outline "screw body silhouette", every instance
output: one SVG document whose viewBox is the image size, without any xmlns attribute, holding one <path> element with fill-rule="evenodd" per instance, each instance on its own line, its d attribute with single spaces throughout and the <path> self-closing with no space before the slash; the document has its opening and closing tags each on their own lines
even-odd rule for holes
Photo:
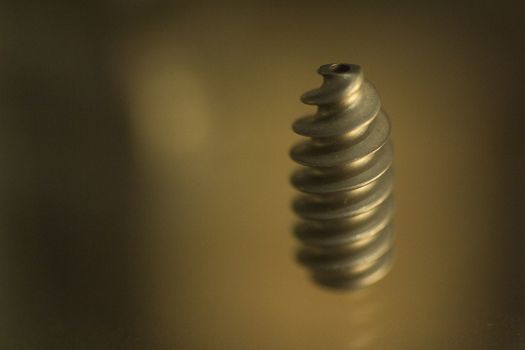
<svg viewBox="0 0 525 350">
<path fill-rule="evenodd" d="M 317 106 L 317 113 L 299 119 L 293 123 L 293 130 L 298 134 L 309 138 L 294 145 L 290 152 L 291 158 L 302 166 L 292 174 L 291 183 L 301 193 L 292 201 L 293 209 L 300 219 L 293 231 L 302 244 L 297 256 L 300 263 L 309 269 L 314 280 L 323 286 L 340 289 L 351 289 L 368 285 L 382 278 L 388 271 L 392 261 L 393 225 L 393 202 L 392 198 L 393 174 L 391 167 L 393 155 L 391 142 L 389 141 L 390 123 L 387 115 L 381 108 L 380 98 L 373 85 L 365 79 L 360 66 L 351 64 L 326 64 L 318 69 L 324 80 L 321 86 L 302 95 L 301 99 L 303 103 Z"/>
</svg>

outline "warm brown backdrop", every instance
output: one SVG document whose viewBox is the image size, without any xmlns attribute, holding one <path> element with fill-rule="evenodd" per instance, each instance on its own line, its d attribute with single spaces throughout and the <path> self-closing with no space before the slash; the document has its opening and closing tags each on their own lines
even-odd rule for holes
<svg viewBox="0 0 525 350">
<path fill-rule="evenodd" d="M 2 349 L 520 349 L 525 347 L 525 245 L 524 218 L 525 111 L 524 28 L 521 10 L 511 2 L 483 2 L 470 6 L 450 1 L 421 4 L 381 2 L 173 2 L 135 0 L 74 3 L 3 1 L 0 16 L 0 190 L 0 342 Z M 292 257 L 295 243 L 289 231 L 293 218 L 288 206 L 292 191 L 287 181 L 293 166 L 286 153 L 296 139 L 289 126 L 296 117 L 312 110 L 298 102 L 299 94 L 321 83 L 315 71 L 320 64 L 341 61 L 362 64 L 366 76 L 376 84 L 392 121 L 396 172 L 396 263 L 388 277 L 374 287 L 347 295 L 331 293 L 314 287 Z"/>
</svg>

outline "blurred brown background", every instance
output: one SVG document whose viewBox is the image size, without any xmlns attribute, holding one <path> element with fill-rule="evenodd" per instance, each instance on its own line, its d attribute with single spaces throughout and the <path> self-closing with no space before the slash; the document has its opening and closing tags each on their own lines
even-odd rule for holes
<svg viewBox="0 0 525 350">
<path fill-rule="evenodd" d="M 454 1 L 428 2 L 241 2 L 95 1 L 82 3 L 2 0 L 0 17 L 0 348 L 10 349 L 525 349 L 525 251 L 524 212 L 525 168 L 524 23 L 518 3 L 487 1 L 461 5 Z M 289 126 L 294 119 L 313 110 L 299 103 L 299 94 L 320 84 L 317 67 L 330 61 L 362 64 L 366 77 L 376 84 L 392 121 L 396 172 L 396 262 L 390 274 L 377 285 L 348 295 L 318 289 L 294 261 L 289 200 L 293 192 L 287 180 L 293 166 L 287 151 L 296 139 Z"/>
</svg>

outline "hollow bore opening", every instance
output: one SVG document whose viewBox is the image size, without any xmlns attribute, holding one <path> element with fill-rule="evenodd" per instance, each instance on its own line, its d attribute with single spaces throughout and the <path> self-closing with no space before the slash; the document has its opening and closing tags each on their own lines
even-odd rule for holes
<svg viewBox="0 0 525 350">
<path fill-rule="evenodd" d="M 350 71 L 350 65 L 346 64 L 332 64 L 329 69 L 333 73 L 346 73 Z"/>
</svg>

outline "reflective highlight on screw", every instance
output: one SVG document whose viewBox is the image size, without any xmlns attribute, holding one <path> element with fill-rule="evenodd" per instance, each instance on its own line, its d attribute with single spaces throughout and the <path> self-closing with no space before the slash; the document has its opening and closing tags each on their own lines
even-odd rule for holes
<svg viewBox="0 0 525 350">
<path fill-rule="evenodd" d="M 323 286 L 340 289 L 352 289 L 372 284 L 387 274 L 392 262 L 393 228 L 392 222 L 393 212 L 392 188 L 393 184 L 393 172 L 391 168 L 393 155 L 391 142 L 389 141 L 390 123 L 386 114 L 381 108 L 380 98 L 373 85 L 365 79 L 360 66 L 351 64 L 328 64 L 320 67 L 318 73 L 322 75 L 324 80 L 321 86 L 302 95 L 302 103 L 318 106 L 317 111 L 314 115 L 303 117 L 293 123 L 293 130 L 298 134 L 309 138 L 293 146 L 290 153 L 292 159 L 303 166 L 292 174 L 291 181 L 294 187 L 301 192 L 293 201 L 293 210 L 301 219 L 294 229 L 295 236 L 303 243 L 298 253 L 298 261 L 309 269 L 314 280 Z"/>
</svg>

